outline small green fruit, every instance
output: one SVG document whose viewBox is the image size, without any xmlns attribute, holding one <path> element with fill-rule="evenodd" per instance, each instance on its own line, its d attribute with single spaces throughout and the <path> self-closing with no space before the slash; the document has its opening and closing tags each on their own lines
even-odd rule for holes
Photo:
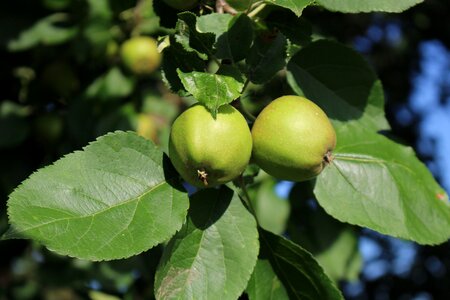
<svg viewBox="0 0 450 300">
<path fill-rule="evenodd" d="M 252 128 L 253 146 L 253 159 L 261 168 L 269 174 L 280 179 L 295 181 L 302 181 L 315 178 L 332 159 L 331 154 L 336 144 L 336 136 L 335 131 L 328 118 L 321 108 L 308 99 L 297 96 L 284 96 L 274 100 L 264 108 L 257 118 Z"/>
<path fill-rule="evenodd" d="M 178 10 L 187 10 L 192 8 L 197 5 L 198 1 L 199 0 L 164 0 L 165 3 L 171 7 Z"/>
<path fill-rule="evenodd" d="M 120 52 L 121 58 L 124 65 L 132 72 L 137 75 L 147 75 L 153 72 L 160 66 L 162 57 L 161 58 L 161 53 L 158 52 L 156 40 L 150 37 L 138 36 L 140 37 L 134 37 L 124 42 L 121 47 Z"/>
<path fill-rule="evenodd" d="M 197 187 L 211 187 L 228 182 L 240 175 L 248 164 L 251 155 L 252 143 L 252 137 L 246 120 L 235 108 L 229 105 L 223 105 L 219 109 L 215 120 L 205 106 L 196 104 L 185 111 L 176 119 L 172 126 L 169 143 L 169 156 L 175 168 L 186 181 Z"/>
</svg>

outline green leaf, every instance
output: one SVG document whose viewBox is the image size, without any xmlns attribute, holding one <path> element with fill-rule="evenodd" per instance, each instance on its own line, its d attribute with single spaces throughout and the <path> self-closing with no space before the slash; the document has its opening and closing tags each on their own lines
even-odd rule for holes
<svg viewBox="0 0 450 300">
<path fill-rule="evenodd" d="M 305 8 L 309 5 L 315 1 L 312 0 L 266 0 L 266 2 L 289 9 L 294 12 L 297 16 L 301 15 L 304 8 Z"/>
<path fill-rule="evenodd" d="M 351 49 L 336 42 L 325 40 L 320 40 L 301 49 L 289 62 L 287 67 L 289 84 L 297 94 L 305 96 L 319 105 L 334 122 L 334 124 L 339 126 L 349 121 L 356 121 L 361 125 L 376 131 L 389 128 L 384 112 L 384 96 L 381 84 L 373 71 L 361 55 Z"/>
<path fill-rule="evenodd" d="M 63 27 L 58 24 L 68 20 L 68 15 L 63 13 L 55 13 L 44 18 L 35 23 L 33 26 L 28 29 L 21 32 L 18 37 L 9 41 L 7 46 L 10 51 L 21 51 L 29 49 L 40 44 L 45 45 L 54 45 L 63 43 L 69 40 L 75 36 L 77 32 L 77 28 L 73 27 Z"/>
<path fill-rule="evenodd" d="M 118 67 L 113 67 L 115 68 L 110 69 L 106 74 L 98 78 L 87 87 L 86 92 L 86 96 L 90 98 L 106 100 L 115 99 L 126 97 L 130 95 L 134 89 L 135 83 L 133 79 L 128 77 L 124 75 Z"/>
<path fill-rule="evenodd" d="M 205 33 L 214 33 L 216 40 L 223 34 L 228 30 L 228 25 L 230 21 L 234 17 L 230 14 L 216 13 L 210 13 L 212 14 L 203 15 L 197 18 L 197 22 L 196 24 L 198 32 Z"/>
<path fill-rule="evenodd" d="M 178 74 L 186 90 L 193 95 L 195 99 L 206 106 L 210 110 L 214 117 L 217 113 L 217 111 L 220 106 L 231 102 L 239 97 L 244 85 L 243 81 L 239 81 L 233 76 L 214 74 L 199 72 L 184 73 L 178 70 Z"/>
<path fill-rule="evenodd" d="M 282 234 L 285 230 L 290 211 L 290 203 L 285 199 L 279 198 L 275 192 L 276 183 L 271 177 L 267 180 L 263 181 L 257 190 L 256 196 L 252 198 L 253 206 L 260 226 L 265 229 L 276 234 Z"/>
<path fill-rule="evenodd" d="M 261 244 L 261 249 L 260 258 L 269 260 L 273 269 L 285 287 L 289 295 L 290 299 L 324 299 L 331 300 L 344 298 L 331 280 L 329 279 L 320 266 L 314 259 L 311 254 L 296 244 L 282 237 L 260 229 L 259 231 Z"/>
<path fill-rule="evenodd" d="M 311 42 L 312 29 L 312 25 L 307 21 L 304 18 L 298 17 L 289 10 L 275 10 L 265 18 L 266 23 L 270 25 L 271 28 L 276 28 L 280 30 L 291 42 L 300 45 L 306 45 Z"/>
<path fill-rule="evenodd" d="M 213 46 L 215 42 L 215 35 L 212 33 L 206 32 L 208 33 L 199 32 L 196 25 L 197 21 L 197 18 L 195 14 L 188 12 L 185 12 L 178 14 L 178 20 L 176 29 L 177 33 L 175 36 L 176 41 L 182 45 L 186 50 L 191 51 L 195 51 L 198 55 L 198 56 L 204 60 L 207 60 L 209 56 L 211 56 L 213 52 Z"/>
<path fill-rule="evenodd" d="M 425 0 L 398 0 L 394 1 L 390 0 L 363 0 L 365 1 L 357 0 L 317 0 L 317 2 L 329 10 L 349 13 L 368 12 L 376 11 L 389 12 L 401 12 L 411 7 L 423 2 Z"/>
<path fill-rule="evenodd" d="M 198 56 L 196 52 L 186 50 L 184 46 L 177 42 L 174 37 L 169 37 L 170 46 L 164 48 L 163 55 L 162 70 L 163 68 L 163 78 L 167 85 L 173 92 L 183 94 L 184 90 L 183 84 L 182 84 L 177 72 L 178 69 L 185 73 L 193 71 L 201 71 L 205 69 L 205 62 Z"/>
<path fill-rule="evenodd" d="M 208 189 L 199 191 L 192 197 L 188 220 L 180 232 L 176 234 L 169 243 L 165 250 L 156 274 L 155 285 L 155 294 L 157 299 L 237 299 L 245 288 L 256 263 L 259 247 L 255 220 L 241 202 L 238 195 L 223 185 L 220 189 Z"/>
<path fill-rule="evenodd" d="M 286 56 L 287 41 L 284 35 L 280 33 L 274 33 L 269 31 L 263 33 L 258 36 L 250 50 L 248 57 L 246 59 L 246 63 L 248 64 L 247 77 L 254 83 L 261 84 L 268 81 L 279 71 L 284 68 L 286 64 L 285 60 Z"/>
<path fill-rule="evenodd" d="M 89 8 L 89 16 L 91 19 L 104 20 L 108 20 L 112 19 L 113 15 L 113 13 L 111 9 L 110 2 L 107 0 L 87 0 Z"/>
<path fill-rule="evenodd" d="M 22 183 L 10 196 L 8 203 L 8 214 L 12 228 L 6 233 L 5 238 L 15 238 L 23 236 L 34 239 L 56 253 L 92 260 L 107 260 L 123 258 L 138 254 L 170 238 L 183 224 L 188 206 L 188 196 L 181 191 L 175 180 L 176 173 L 171 174 L 167 166 L 167 160 L 159 149 L 147 140 L 129 132 L 115 132 L 102 137 L 80 151 L 69 154 L 52 165 L 39 170 Z"/>
<path fill-rule="evenodd" d="M 274 271 L 270 263 L 267 259 L 258 259 L 258 260 L 248 284 L 246 291 L 248 295 L 250 300 L 261 300 L 265 299 L 270 300 L 270 299 L 277 300 L 288 300 L 289 298 L 287 292 L 285 288 Z"/>
<path fill-rule="evenodd" d="M 222 59 L 230 59 L 233 63 L 241 60 L 245 58 L 249 51 L 253 41 L 253 34 L 252 21 L 247 15 L 243 14 L 239 14 L 230 21 L 228 25 L 227 31 L 219 37 L 216 45 L 217 49 L 216 57 Z"/>
<path fill-rule="evenodd" d="M 337 138 L 338 144 L 335 150 L 335 160 L 319 175 L 314 191 L 317 198 L 322 207 L 331 215 L 341 221 L 366 227 L 384 234 L 415 241 L 421 244 L 439 244 L 450 238 L 450 209 L 446 194 L 436 182 L 430 172 L 416 157 L 412 149 L 398 144 L 383 136 L 373 133 L 354 124 L 349 124 L 337 130 Z"/>
</svg>

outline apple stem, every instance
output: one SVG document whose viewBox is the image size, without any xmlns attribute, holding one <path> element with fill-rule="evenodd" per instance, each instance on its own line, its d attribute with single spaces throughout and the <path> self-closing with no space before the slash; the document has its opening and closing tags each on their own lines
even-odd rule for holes
<svg viewBox="0 0 450 300">
<path fill-rule="evenodd" d="M 207 179 L 208 175 L 206 171 L 203 169 L 199 170 L 197 170 L 197 173 L 198 179 L 202 181 L 205 186 L 208 186 L 208 182 Z"/>
<path fill-rule="evenodd" d="M 216 9 L 217 13 L 228 13 L 234 15 L 236 15 L 238 12 L 232 7 L 228 4 L 226 0 L 217 0 L 216 3 Z"/>
<path fill-rule="evenodd" d="M 331 151 L 329 150 L 328 150 L 325 155 L 324 158 L 324 162 L 328 164 L 331 164 L 334 158 Z"/>
</svg>

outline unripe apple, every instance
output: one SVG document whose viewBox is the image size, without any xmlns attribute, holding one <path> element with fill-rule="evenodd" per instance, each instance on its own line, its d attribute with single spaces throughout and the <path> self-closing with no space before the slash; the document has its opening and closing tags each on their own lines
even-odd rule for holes
<svg viewBox="0 0 450 300">
<path fill-rule="evenodd" d="M 178 10 L 187 10 L 192 8 L 197 5 L 198 1 L 199 0 L 164 0 L 165 3 L 171 7 Z"/>
<path fill-rule="evenodd" d="M 246 120 L 235 108 L 229 105 L 223 105 L 219 109 L 215 120 L 205 106 L 196 104 L 185 111 L 176 119 L 172 126 L 169 143 L 169 156 L 175 168 L 186 181 L 197 187 L 211 187 L 231 181 L 243 172 L 250 159 L 252 146 L 252 137 Z"/>
<path fill-rule="evenodd" d="M 332 159 L 332 153 L 336 144 L 336 136 L 335 131 L 328 118 L 321 108 L 311 101 L 305 98 L 297 96 L 284 96 L 276 99 L 266 106 L 258 116 L 252 128 L 253 146 L 253 159 L 265 172 L 280 179 L 295 181 L 303 181 L 316 177 Z"/>
<path fill-rule="evenodd" d="M 134 37 L 128 40 L 123 43 L 120 50 L 120 54 L 123 64 L 131 71 L 137 75 L 146 75 L 151 73 L 154 71 L 160 66 L 162 57 L 161 58 L 161 53 L 158 52 L 156 40 L 150 37 L 144 36 L 137 36 L 139 37 Z"/>
<path fill-rule="evenodd" d="M 136 130 L 137 134 L 149 140 L 151 140 L 156 143 L 158 134 L 158 129 L 155 120 L 153 116 L 148 114 L 140 113 L 137 117 L 137 123 Z"/>
</svg>

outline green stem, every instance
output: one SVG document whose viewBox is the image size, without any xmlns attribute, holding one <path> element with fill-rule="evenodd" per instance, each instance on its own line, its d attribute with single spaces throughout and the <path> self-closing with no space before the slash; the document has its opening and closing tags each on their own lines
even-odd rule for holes
<svg viewBox="0 0 450 300">
<path fill-rule="evenodd" d="M 253 124 L 256 119 L 256 117 L 246 109 L 240 97 L 239 99 L 239 107 L 238 107 L 242 114 Z M 250 82 L 248 78 L 245 82 L 241 93 L 243 94 L 247 87 Z"/>
<path fill-rule="evenodd" d="M 248 17 L 251 18 L 253 18 L 259 13 L 266 7 L 266 4 L 265 3 L 262 3 L 251 10 L 248 14 Z"/>
<path fill-rule="evenodd" d="M 248 193 L 244 179 L 242 175 L 240 175 L 239 180 L 239 184 L 243 195 L 242 195 L 241 199 L 243 199 L 248 208 L 255 218 L 256 221 L 259 225 L 258 217 L 257 219 L 256 211 L 253 205 L 250 197 Z"/>
</svg>

